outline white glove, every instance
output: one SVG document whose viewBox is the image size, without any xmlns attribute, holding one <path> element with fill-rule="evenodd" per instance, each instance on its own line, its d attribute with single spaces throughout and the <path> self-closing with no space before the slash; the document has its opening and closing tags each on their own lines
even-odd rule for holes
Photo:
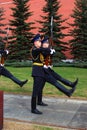
<svg viewBox="0 0 87 130">
<path fill-rule="evenodd" d="M 0 64 L 3 68 L 4 64 Z"/>
<path fill-rule="evenodd" d="M 7 55 L 8 53 L 9 55 L 9 51 L 7 50 L 5 50 Z"/>
<path fill-rule="evenodd" d="M 54 65 L 49 65 L 48 68 L 52 68 L 53 66 Z"/>
<path fill-rule="evenodd" d="M 51 50 L 50 54 L 54 54 L 55 53 L 55 49 L 49 49 Z"/>
<path fill-rule="evenodd" d="M 49 67 L 46 65 L 42 66 L 47 69 Z"/>
</svg>

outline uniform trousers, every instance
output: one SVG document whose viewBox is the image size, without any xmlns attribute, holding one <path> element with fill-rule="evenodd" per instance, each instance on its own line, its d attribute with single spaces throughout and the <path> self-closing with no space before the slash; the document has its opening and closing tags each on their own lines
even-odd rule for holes
<svg viewBox="0 0 87 130">
<path fill-rule="evenodd" d="M 27 81 L 28 80 L 22 81 L 21 81 L 17 78 L 15 76 L 14 77 L 12 73 L 9 72 L 11 71 L 8 71 L 5 67 L 1 66 L 0 67 L 0 75 L 2 75 L 10 79 L 14 82 L 22 87 Z"/>
<path fill-rule="evenodd" d="M 5 67 L 1 66 L 0 67 L 0 75 L 2 75 L 6 77 L 11 78 L 13 76 Z"/>
<path fill-rule="evenodd" d="M 43 89 L 45 85 L 45 82 L 47 82 L 51 84 L 61 91 L 62 92 L 67 95 L 69 92 L 69 90 L 65 88 L 62 84 L 59 83 L 59 81 L 68 86 L 72 88 L 71 84 L 72 86 L 72 82 L 70 82 L 70 81 L 65 79 L 51 69 L 49 67 L 48 69 L 44 68 L 45 74 L 45 79 L 42 85 L 43 85 L 40 90 L 38 96 L 38 100 L 37 98 L 38 103 L 41 103 L 42 101 L 42 97 Z"/>
</svg>

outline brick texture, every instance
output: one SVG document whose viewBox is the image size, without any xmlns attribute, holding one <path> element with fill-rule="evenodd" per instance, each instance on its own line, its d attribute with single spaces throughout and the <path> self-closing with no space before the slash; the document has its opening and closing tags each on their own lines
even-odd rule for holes
<svg viewBox="0 0 87 130">
<path fill-rule="evenodd" d="M 45 0 L 38 0 L 40 1 L 34 0 L 30 0 L 28 5 L 30 5 L 29 7 L 31 12 L 33 12 L 33 14 L 30 18 L 29 16 L 28 22 L 32 22 L 36 23 L 34 25 L 34 27 L 37 27 L 31 31 L 35 34 L 39 32 L 39 28 L 41 25 L 36 21 L 39 20 L 40 22 L 41 18 L 41 15 L 45 15 L 42 10 L 43 8 L 44 5 L 45 7 Z M 73 19 L 69 16 L 73 13 L 72 12 L 74 5 L 75 0 L 60 0 L 61 7 L 59 11 L 62 16 L 63 19 L 67 19 L 68 18 L 67 22 L 64 22 L 63 25 L 67 27 L 68 26 L 67 23 L 72 23 L 73 21 Z M 9 20 L 14 18 L 10 15 L 12 15 L 12 11 L 11 8 L 14 7 L 13 0 L 0 0 L 0 5 L 5 11 L 3 23 L 7 24 L 8 26 L 9 24 Z M 65 53 L 66 57 L 67 55 L 67 59 L 72 58 L 71 53 L 70 55 L 70 50 L 66 52 Z M 63 39 L 65 41 L 63 42 L 68 42 L 71 38 L 72 37 L 67 37 Z M 66 35 L 69 31 L 70 27 L 69 25 L 69 29 L 65 29 L 64 32 Z M 12 31 L 9 31 L 9 35 L 11 32 Z"/>
</svg>

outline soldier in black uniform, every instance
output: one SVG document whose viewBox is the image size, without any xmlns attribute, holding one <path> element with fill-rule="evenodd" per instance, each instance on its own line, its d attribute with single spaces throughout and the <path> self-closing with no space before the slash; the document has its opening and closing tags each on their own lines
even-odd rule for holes
<svg viewBox="0 0 87 130">
<path fill-rule="evenodd" d="M 52 84 L 56 86 L 58 88 L 56 85 L 57 83 L 59 87 L 60 86 L 59 90 L 60 89 L 63 88 L 62 91 L 64 92 L 65 91 L 66 92 L 65 95 L 67 92 L 66 89 L 57 82 L 58 81 L 62 82 L 63 84 L 68 86 L 74 89 L 71 90 L 73 93 L 75 89 L 75 85 L 76 86 L 78 82 L 78 77 L 75 82 L 72 82 L 64 78 L 53 70 L 52 68 L 52 64 L 50 64 L 50 60 L 52 59 L 50 59 L 52 56 L 54 52 L 55 54 L 55 50 L 51 49 L 53 50 L 52 55 L 51 54 L 49 55 L 45 55 L 44 58 L 44 62 L 45 60 L 44 65 L 44 69 L 46 73 L 46 77 L 45 75 L 46 81 L 47 81 Z M 45 83 L 44 81 L 43 85 L 42 90 L 40 89 L 38 96 L 38 100 L 37 104 L 43 106 L 47 106 L 47 104 L 43 103 L 42 98 L 42 93 Z M 49 46 L 49 41 L 47 37 L 43 39 L 42 42 L 42 47 L 44 48 L 48 48 Z M 69 96 L 71 96 L 72 93 L 68 95 Z M 45 61 L 46 60 L 48 61 Z"/>
<path fill-rule="evenodd" d="M 41 39 L 40 34 L 38 34 L 33 38 L 32 42 L 34 45 L 31 51 L 32 61 L 33 59 L 32 74 L 34 82 L 33 85 L 33 89 L 31 103 L 31 112 L 37 114 L 41 114 L 43 113 L 39 111 L 36 107 L 37 101 L 37 97 L 40 90 L 43 85 L 44 81 L 45 73 L 44 74 L 43 63 L 44 59 L 43 58 L 42 52 L 45 53 L 49 54 L 50 53 L 50 49 L 48 47 L 47 49 L 41 48 Z"/>
<path fill-rule="evenodd" d="M 41 112 L 37 109 L 36 108 L 37 98 L 39 94 L 42 90 L 45 83 L 46 82 L 51 83 L 53 85 L 59 90 L 65 94 L 69 97 L 72 95 L 76 88 L 76 85 L 73 86 L 72 89 L 69 90 L 62 85 L 58 82 L 57 83 L 57 79 L 50 73 L 49 73 L 48 69 L 46 69 L 42 66 L 44 66 L 44 57 L 48 55 L 48 54 L 52 54 L 54 50 L 49 48 L 43 48 L 41 47 L 41 43 L 40 34 L 37 34 L 34 38 L 33 40 L 34 46 L 31 51 L 31 53 L 33 61 L 32 74 L 34 81 L 33 85 L 33 89 L 31 103 L 31 112 L 37 114 L 42 114 L 42 112 Z"/>
<path fill-rule="evenodd" d="M 21 81 L 14 76 L 13 75 L 13 74 L 6 69 L 1 62 L 2 55 L 5 56 L 8 54 L 8 50 L 4 50 L 2 47 L 3 45 L 2 44 L 4 43 L 0 43 L 0 75 L 4 76 L 8 78 L 9 78 L 21 87 L 25 84 L 26 84 L 28 80 L 22 81 Z"/>
</svg>

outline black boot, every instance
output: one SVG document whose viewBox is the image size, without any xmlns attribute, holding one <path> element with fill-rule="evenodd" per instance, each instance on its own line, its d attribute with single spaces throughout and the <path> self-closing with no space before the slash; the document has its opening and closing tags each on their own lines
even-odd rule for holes
<svg viewBox="0 0 87 130">
<path fill-rule="evenodd" d="M 68 86 L 72 88 L 75 86 L 76 86 L 77 82 L 78 84 L 78 80 L 77 78 L 75 82 L 72 82 L 64 78 L 60 75 L 55 72 L 51 69 L 49 70 L 54 78 L 59 81 Z"/>
<path fill-rule="evenodd" d="M 70 90 L 68 90 L 68 93 L 66 95 L 69 97 L 71 97 L 74 92 L 76 88 L 76 86 L 74 87 Z"/>
<path fill-rule="evenodd" d="M 42 92 L 40 93 L 39 94 L 37 101 L 37 105 L 44 106 L 48 106 L 48 104 L 46 104 L 43 102 L 42 101 Z"/>
<path fill-rule="evenodd" d="M 11 77 L 12 82 L 13 81 L 21 87 L 25 84 L 26 84 L 28 80 L 22 81 L 18 80 L 16 77 L 12 76 Z"/>
<path fill-rule="evenodd" d="M 78 78 L 77 77 L 76 81 L 71 84 L 71 86 L 72 88 L 76 86 L 78 82 Z"/>
<path fill-rule="evenodd" d="M 75 86 L 71 89 L 69 90 L 59 83 L 57 81 L 55 85 L 56 87 L 56 88 L 60 90 L 62 92 L 69 97 L 73 94 L 76 88 L 76 86 Z"/>
<path fill-rule="evenodd" d="M 24 87 L 22 86 L 28 82 L 28 80 L 27 80 L 23 81 L 21 81 L 20 86 L 20 87 Z"/>
<path fill-rule="evenodd" d="M 31 112 L 35 114 L 42 114 L 42 112 L 41 112 L 37 109 L 36 108 L 36 97 L 32 97 L 31 102 Z"/>
<path fill-rule="evenodd" d="M 38 102 L 37 105 L 43 106 L 47 106 L 49 105 L 43 102 Z"/>
<path fill-rule="evenodd" d="M 66 85 L 71 87 L 72 88 L 76 86 L 78 82 L 78 77 L 75 82 L 72 82 L 66 79 L 62 78 L 60 78 L 59 81 Z"/>
</svg>

